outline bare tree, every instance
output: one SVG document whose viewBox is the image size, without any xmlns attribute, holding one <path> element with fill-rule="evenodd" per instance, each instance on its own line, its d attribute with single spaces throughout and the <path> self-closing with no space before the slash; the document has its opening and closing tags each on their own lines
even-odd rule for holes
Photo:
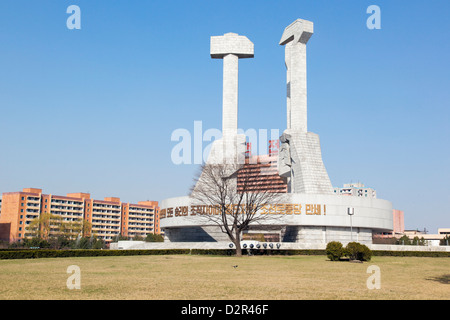
<svg viewBox="0 0 450 320">
<path fill-rule="evenodd" d="M 92 225 L 90 222 L 83 219 L 79 219 L 75 221 L 66 221 L 59 215 L 49 213 L 45 212 L 40 214 L 37 218 L 33 219 L 27 227 L 27 234 L 32 237 L 35 237 L 43 239 L 48 239 L 52 237 L 65 236 L 71 239 L 75 239 L 79 236 L 84 237 L 91 233 Z"/>
<path fill-rule="evenodd" d="M 282 194 L 272 191 L 268 188 L 264 188 L 264 179 L 256 179 L 251 175 L 246 172 L 246 167 L 242 164 L 204 164 L 199 173 L 194 180 L 195 184 L 191 189 L 191 199 L 196 204 L 209 206 L 213 208 L 208 214 L 202 214 L 201 217 L 207 221 L 220 227 L 221 231 L 227 234 L 229 238 L 234 244 L 236 248 L 236 256 L 242 256 L 241 243 L 241 233 L 251 225 L 259 224 L 264 220 L 268 218 L 268 214 L 261 214 L 261 210 L 264 206 L 275 203 L 279 200 Z"/>
</svg>

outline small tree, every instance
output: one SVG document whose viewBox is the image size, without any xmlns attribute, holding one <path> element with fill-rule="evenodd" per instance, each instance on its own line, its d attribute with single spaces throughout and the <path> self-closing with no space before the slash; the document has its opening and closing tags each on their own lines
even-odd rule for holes
<svg viewBox="0 0 450 320">
<path fill-rule="evenodd" d="M 345 248 L 345 255 L 349 257 L 351 261 L 352 260 L 366 261 L 370 261 L 372 256 L 372 251 L 365 245 L 361 244 L 357 242 L 349 242 Z"/>
<path fill-rule="evenodd" d="M 91 242 L 89 238 L 83 237 L 78 240 L 77 241 L 77 248 L 80 249 L 90 249 L 91 247 Z"/>
<path fill-rule="evenodd" d="M 124 236 L 120 234 L 117 235 L 112 238 L 113 243 L 114 242 L 121 241 L 126 241 L 130 239 L 126 236 Z"/>
<path fill-rule="evenodd" d="M 344 249 L 342 243 L 336 241 L 332 241 L 327 244 L 326 251 L 327 257 L 332 261 L 338 261 L 344 254 Z"/>
<path fill-rule="evenodd" d="M 420 238 L 417 236 L 413 238 L 412 243 L 414 245 L 422 245 L 420 246 L 426 245 L 426 240 L 422 237 Z"/>
<path fill-rule="evenodd" d="M 134 241 L 144 241 L 144 237 L 139 235 L 135 235 L 133 238 Z"/>
<path fill-rule="evenodd" d="M 397 244 L 402 245 L 410 245 L 411 243 L 411 241 L 407 235 L 403 235 L 402 237 L 398 239 Z"/>
<path fill-rule="evenodd" d="M 26 247 L 31 248 L 48 248 L 50 247 L 50 243 L 47 241 L 43 239 L 36 237 L 32 237 L 34 238 L 28 238 L 24 239 L 23 245 Z"/>
<path fill-rule="evenodd" d="M 164 242 L 164 237 L 162 235 L 158 234 L 148 234 L 145 239 L 146 242 Z"/>
</svg>

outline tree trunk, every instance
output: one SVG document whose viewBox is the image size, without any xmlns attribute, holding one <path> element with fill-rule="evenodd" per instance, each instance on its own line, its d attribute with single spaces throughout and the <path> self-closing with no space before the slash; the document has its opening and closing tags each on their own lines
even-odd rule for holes
<svg viewBox="0 0 450 320">
<path fill-rule="evenodd" d="M 242 255 L 241 243 L 240 232 L 239 230 L 236 230 L 235 234 L 235 238 L 236 254 L 237 257 L 241 257 Z"/>
</svg>

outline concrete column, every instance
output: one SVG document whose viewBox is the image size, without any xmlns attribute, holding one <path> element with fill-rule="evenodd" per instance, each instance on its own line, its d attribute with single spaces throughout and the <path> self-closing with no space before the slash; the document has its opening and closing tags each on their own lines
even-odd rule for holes
<svg viewBox="0 0 450 320">
<path fill-rule="evenodd" d="M 303 132 L 307 132 L 307 81 L 306 76 L 307 72 L 306 67 L 306 44 L 299 42 L 294 44 L 294 43 L 288 45 L 288 50 L 290 53 L 290 71 L 289 69 L 290 77 L 290 114 L 291 124 L 290 128 Z"/>
<path fill-rule="evenodd" d="M 234 54 L 228 54 L 223 57 L 223 113 L 222 126 L 223 136 L 228 136 L 237 134 L 238 124 L 238 61 L 239 57 Z"/>
<path fill-rule="evenodd" d="M 285 46 L 285 56 L 286 76 L 286 80 L 287 100 L 287 129 L 291 129 L 291 51 L 290 49 L 291 45 L 289 44 Z"/>
</svg>

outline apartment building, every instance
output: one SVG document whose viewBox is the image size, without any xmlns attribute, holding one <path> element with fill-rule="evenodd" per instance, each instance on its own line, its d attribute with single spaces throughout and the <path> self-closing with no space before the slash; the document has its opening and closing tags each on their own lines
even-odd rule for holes
<svg viewBox="0 0 450 320">
<path fill-rule="evenodd" d="M 158 234 L 160 233 L 158 220 L 156 216 L 159 212 L 155 215 L 154 208 L 158 207 L 158 203 L 154 201 L 141 201 L 136 204 L 132 204 L 128 203 L 122 204 L 122 221 L 121 232 L 122 236 L 128 237 L 132 238 L 136 236 L 145 237 L 148 233 Z"/>
<path fill-rule="evenodd" d="M 3 193 L 0 215 L 0 239 L 11 242 L 18 241 L 32 235 L 31 227 L 36 221 L 45 217 L 51 217 L 48 230 L 43 236 L 53 236 L 61 232 L 61 225 L 65 226 L 65 232 L 75 237 L 80 234 L 93 235 L 107 242 L 112 241 L 114 237 L 119 235 L 132 238 L 136 236 L 146 237 L 149 233 L 160 234 L 158 201 L 142 201 L 137 204 L 123 203 L 116 197 L 108 197 L 103 200 L 91 199 L 90 193 L 70 193 L 65 196 L 43 194 L 42 189 L 32 188 L 26 188 L 19 192 L 11 192 Z"/>
</svg>

